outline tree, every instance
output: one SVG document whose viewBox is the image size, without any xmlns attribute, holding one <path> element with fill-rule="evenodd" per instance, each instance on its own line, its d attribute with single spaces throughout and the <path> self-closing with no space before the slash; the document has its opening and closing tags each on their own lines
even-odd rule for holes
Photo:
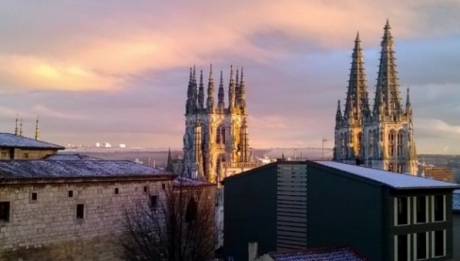
<svg viewBox="0 0 460 261">
<path fill-rule="evenodd" d="M 121 246 L 123 260 L 162 261 L 203 261 L 212 260 L 216 245 L 214 200 L 215 186 L 205 185 L 189 185 L 186 178 L 178 178 L 179 182 L 175 181 L 164 189 L 160 195 L 150 195 L 149 198 L 125 211 L 125 217 L 123 221 L 123 236 L 119 237 L 118 242 Z"/>
</svg>

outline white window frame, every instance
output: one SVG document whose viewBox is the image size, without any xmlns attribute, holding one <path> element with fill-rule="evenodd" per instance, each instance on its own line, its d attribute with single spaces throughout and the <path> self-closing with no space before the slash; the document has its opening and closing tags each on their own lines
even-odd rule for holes
<svg viewBox="0 0 460 261">
<path fill-rule="evenodd" d="M 411 237 L 412 239 L 411 234 L 407 234 L 403 235 L 395 235 L 394 238 L 394 260 L 397 261 L 398 261 L 398 236 L 407 236 L 407 260 L 411 260 Z"/>
<path fill-rule="evenodd" d="M 413 252 L 414 260 L 426 260 L 430 258 L 429 255 L 429 232 L 421 232 L 425 234 L 426 246 L 426 258 L 420 259 L 418 259 L 417 254 L 417 234 L 421 234 L 419 233 L 414 233 L 413 235 L 413 239 L 414 243 Z"/>
<path fill-rule="evenodd" d="M 436 223 L 437 222 L 445 222 L 446 220 L 446 195 L 442 195 L 443 199 L 443 219 L 438 221 L 435 220 L 435 196 L 441 196 L 439 195 L 435 195 L 431 196 L 431 221 Z"/>
<path fill-rule="evenodd" d="M 406 226 L 411 225 L 411 214 L 410 216 L 411 210 L 411 197 L 395 197 L 394 200 L 394 225 L 397 226 Z M 399 224 L 398 215 L 398 199 L 401 198 L 406 198 L 407 200 L 407 224 Z"/>
<path fill-rule="evenodd" d="M 431 253 L 432 253 L 431 257 L 435 258 L 442 257 L 446 256 L 446 248 L 447 244 L 446 239 L 446 230 L 442 230 L 443 233 L 443 255 L 439 256 L 435 256 L 435 232 L 437 231 L 432 231 L 431 234 Z M 442 231 L 441 230 L 437 230 L 440 231 Z"/>
<path fill-rule="evenodd" d="M 429 223 L 429 197 L 427 196 L 417 196 L 413 197 L 413 209 L 412 207 L 413 213 L 413 224 L 424 224 Z M 417 222 L 417 198 L 420 197 L 425 197 L 425 222 Z"/>
</svg>

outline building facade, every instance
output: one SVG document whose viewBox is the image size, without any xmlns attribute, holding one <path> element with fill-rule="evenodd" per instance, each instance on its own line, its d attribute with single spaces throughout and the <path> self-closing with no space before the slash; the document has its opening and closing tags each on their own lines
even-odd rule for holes
<svg viewBox="0 0 460 261">
<path fill-rule="evenodd" d="M 368 167 L 415 175 L 417 171 L 417 158 L 414 138 L 413 113 L 408 89 L 405 106 L 401 103 L 399 80 L 397 73 L 393 38 L 388 20 L 384 28 L 384 34 L 381 44 L 381 53 L 373 109 L 370 108 L 364 64 L 364 58 L 360 43 L 359 33 L 356 38 L 352 56 L 352 62 L 345 105 L 343 114 L 339 99 L 336 115 L 335 128 L 335 143 L 334 160 L 350 164 L 363 164 Z"/>
<path fill-rule="evenodd" d="M 423 260 L 450 260 L 453 256 L 453 238 L 452 193 L 459 185 L 418 177 L 330 161 L 307 162 L 279 161 L 224 179 L 225 202 L 224 223 L 225 257 L 229 260 L 244 260 L 249 256 L 261 256 L 274 251 L 290 251 L 314 248 L 347 246 L 355 250 L 369 260 L 384 261 Z M 248 244 L 257 242 L 257 253 L 249 253 Z"/>
<path fill-rule="evenodd" d="M 236 70 L 236 76 L 231 66 L 228 89 L 228 102 L 226 106 L 225 98 L 223 74 L 221 70 L 216 104 L 215 99 L 215 90 L 213 74 L 211 65 L 207 86 L 206 97 L 202 71 L 201 70 L 198 83 L 195 67 L 191 68 L 187 92 L 185 132 L 183 140 L 183 148 L 184 156 L 181 171 L 185 176 L 205 179 L 213 183 L 218 182 L 227 176 L 258 166 L 258 164 L 251 162 L 251 153 L 249 147 L 249 143 L 247 119 L 247 111 L 243 70 Z"/>
</svg>

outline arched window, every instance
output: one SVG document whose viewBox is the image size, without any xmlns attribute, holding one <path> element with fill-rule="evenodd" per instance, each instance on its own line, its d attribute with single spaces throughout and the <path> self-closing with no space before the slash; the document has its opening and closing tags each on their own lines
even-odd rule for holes
<svg viewBox="0 0 460 261">
<path fill-rule="evenodd" d="M 400 157 L 404 156 L 403 153 L 403 149 L 402 151 L 403 145 L 403 130 L 401 130 L 398 132 L 397 143 L 397 156 Z"/>
<path fill-rule="evenodd" d="M 373 156 L 374 136 L 373 132 L 374 131 L 370 130 L 368 132 L 368 142 L 369 140 L 368 145 L 369 145 L 368 152 L 368 157 L 372 157 Z"/>
<path fill-rule="evenodd" d="M 395 156 L 394 155 L 395 139 L 395 131 L 393 130 L 391 131 L 390 132 L 388 138 L 388 155 L 391 157 Z"/>
<path fill-rule="evenodd" d="M 358 132 L 357 137 L 357 146 L 358 144 L 357 151 L 357 155 L 360 156 L 362 152 L 362 132 Z"/>
<path fill-rule="evenodd" d="M 347 157 L 348 155 L 348 144 L 349 146 L 348 134 L 346 134 L 344 135 L 345 143 L 345 151 L 344 156 Z"/>
<path fill-rule="evenodd" d="M 216 143 L 219 144 L 221 143 L 221 130 L 220 132 L 221 126 L 219 126 L 217 127 L 216 136 Z"/>
<path fill-rule="evenodd" d="M 222 143 L 224 143 L 225 145 L 226 141 L 226 130 L 224 126 L 221 126 L 221 129 Z"/>
<path fill-rule="evenodd" d="M 388 166 L 388 171 L 391 171 L 392 173 L 393 169 L 393 163 L 389 163 Z"/>
<path fill-rule="evenodd" d="M 345 146 L 346 146 L 344 135 L 343 133 L 340 133 L 340 143 L 341 141 L 340 148 L 340 153 L 341 157 L 344 157 L 345 155 Z"/>
</svg>

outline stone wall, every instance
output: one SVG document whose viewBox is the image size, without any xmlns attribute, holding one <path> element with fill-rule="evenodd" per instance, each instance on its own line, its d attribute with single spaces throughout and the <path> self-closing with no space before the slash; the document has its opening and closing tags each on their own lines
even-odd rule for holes
<svg viewBox="0 0 460 261">
<path fill-rule="evenodd" d="M 158 195 L 162 193 L 162 184 L 168 184 L 169 180 L 151 180 L 125 182 L 121 180 L 106 182 L 72 182 L 40 184 L 6 185 L 0 185 L 0 202 L 10 202 L 10 213 L 8 222 L 0 221 L 0 260 L 43 260 L 90 261 L 119 260 L 116 255 L 117 245 L 114 243 L 120 231 L 124 210 L 138 203 L 146 203 L 149 195 Z M 77 218 L 77 204 L 84 204 L 84 211 L 83 218 Z M 36 200 L 33 199 L 32 193 L 36 193 Z M 71 190 L 73 195 L 68 195 Z M 143 191 L 146 186 L 147 192 Z"/>
<path fill-rule="evenodd" d="M 49 155 L 53 155 L 57 153 L 57 150 L 49 149 L 31 149 L 9 148 L 2 148 L 4 149 L 0 149 L 0 159 L 42 159 Z"/>
</svg>

